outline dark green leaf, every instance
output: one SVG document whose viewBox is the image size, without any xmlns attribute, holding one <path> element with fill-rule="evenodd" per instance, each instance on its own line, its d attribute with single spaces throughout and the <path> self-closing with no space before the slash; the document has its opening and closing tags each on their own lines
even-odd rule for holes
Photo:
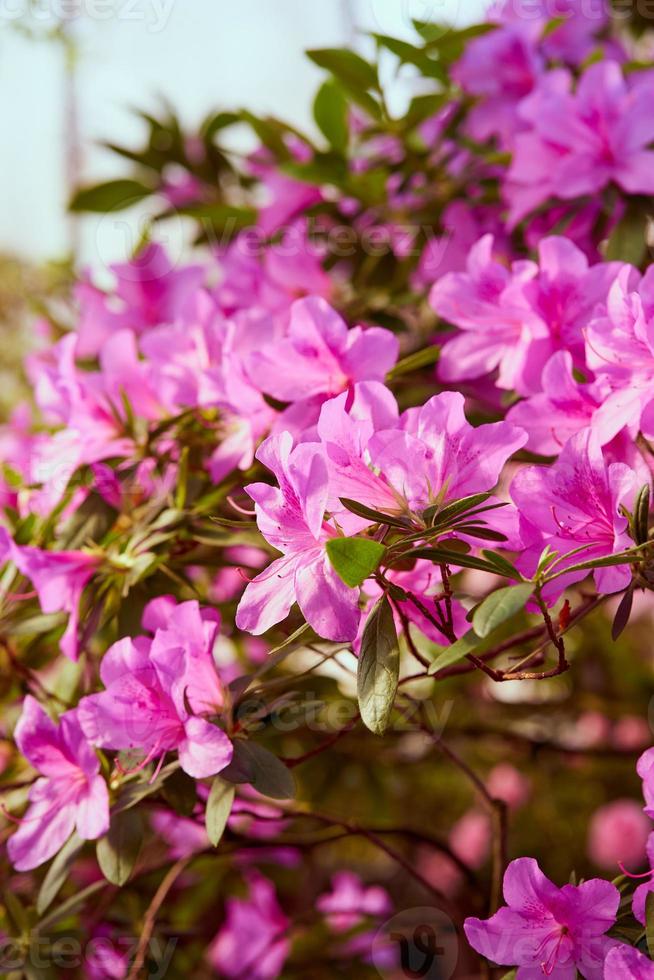
<svg viewBox="0 0 654 980">
<path fill-rule="evenodd" d="M 207 802 L 205 820 L 208 837 L 213 846 L 217 846 L 222 837 L 232 808 L 235 792 L 235 786 L 216 776 L 213 782 Z"/>
<path fill-rule="evenodd" d="M 478 493 L 458 500 L 444 506 L 434 505 L 426 510 L 425 514 L 431 524 L 445 524 L 450 523 L 453 519 L 473 510 L 485 502 L 491 497 L 491 493 Z"/>
<path fill-rule="evenodd" d="M 406 521 L 396 516 L 392 516 L 375 510 L 348 498 L 340 498 L 340 501 L 347 510 L 361 517 L 376 523 L 384 524 L 406 530 L 408 526 Z"/>
<path fill-rule="evenodd" d="M 110 828 L 107 834 L 97 842 L 96 853 L 99 865 L 105 878 L 114 885 L 122 886 L 128 881 L 139 854 L 143 837 L 142 821 L 140 815 L 132 810 L 127 810 L 117 813 L 112 813 Z"/>
<path fill-rule="evenodd" d="M 152 189 L 137 181 L 128 179 L 119 179 L 77 190 L 69 204 L 69 210 L 76 212 L 91 212 L 104 213 L 122 210 L 132 206 L 152 193 Z"/>
<path fill-rule="evenodd" d="M 533 585 L 529 583 L 522 583 L 498 589 L 483 600 L 475 611 L 472 621 L 474 631 L 479 637 L 484 638 L 505 621 L 513 616 L 523 608 L 533 592 Z"/>
<path fill-rule="evenodd" d="M 620 602 L 613 620 L 611 634 L 612 632 L 612 639 L 616 641 L 628 624 L 633 604 L 634 588 L 630 585 L 625 592 Z"/>
<path fill-rule="evenodd" d="M 512 563 L 503 556 L 489 550 L 483 549 L 482 551 L 483 557 L 497 568 L 497 573 L 505 577 L 520 580 L 522 577 L 520 573 Z"/>
<path fill-rule="evenodd" d="M 425 559 L 437 564 L 443 564 L 453 566 L 473 568 L 480 570 L 497 574 L 496 567 L 487 561 L 461 552 L 437 548 L 424 547 L 411 550 L 396 557 L 395 563 L 409 559 Z"/>
<path fill-rule="evenodd" d="M 456 524 L 456 532 L 468 536 L 485 540 L 500 542 L 504 542 L 508 540 L 506 535 L 493 529 L 481 526 L 462 524 Z"/>
<path fill-rule="evenodd" d="M 385 594 L 376 604 L 369 616 L 364 629 L 358 662 L 357 681 L 358 703 L 363 722 L 373 733 L 382 735 L 387 728 L 394 703 L 399 679 L 399 647 L 392 609 L 388 599 Z"/>
<path fill-rule="evenodd" d="M 71 867 L 85 843 L 74 832 L 58 853 L 52 862 L 41 885 L 37 898 L 36 907 L 38 915 L 42 916 L 59 892 L 67 878 Z"/>
<path fill-rule="evenodd" d="M 349 136 L 348 121 L 348 108 L 347 101 L 341 88 L 332 81 L 328 80 L 321 85 L 314 101 L 313 112 L 316 123 L 330 145 L 335 150 L 342 154 L 346 150 Z"/>
<path fill-rule="evenodd" d="M 228 767 L 221 771 L 221 778 L 236 783 L 249 783 L 263 795 L 276 799 L 287 799 L 295 796 L 295 783 L 291 772 L 284 763 L 268 750 L 255 742 L 238 739 L 234 741 L 234 755 Z"/>
<path fill-rule="evenodd" d="M 325 547 L 332 566 L 345 584 L 351 587 L 358 587 L 376 570 L 386 549 L 382 543 L 368 538 L 358 537 L 346 537 L 329 538 Z"/>
<path fill-rule="evenodd" d="M 192 814 L 197 801 L 196 782 L 180 768 L 170 775 L 163 785 L 162 794 L 167 803 L 178 813 L 183 816 L 188 816 Z"/>
</svg>

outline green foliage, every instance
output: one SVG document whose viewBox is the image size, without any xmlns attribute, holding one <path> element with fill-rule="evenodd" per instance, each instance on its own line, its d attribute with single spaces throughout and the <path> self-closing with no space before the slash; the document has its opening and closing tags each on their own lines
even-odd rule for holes
<svg viewBox="0 0 654 980">
<path fill-rule="evenodd" d="M 377 569 L 385 551 L 385 546 L 379 542 L 368 538 L 358 537 L 345 538 L 335 537 L 328 540 L 326 544 L 326 550 L 332 566 L 342 580 L 350 587 L 358 587 Z"/>
<path fill-rule="evenodd" d="M 378 735 L 383 735 L 388 725 L 394 704 L 399 678 L 399 648 L 392 610 L 388 597 L 384 594 L 378 601 L 369 615 L 363 633 L 357 671 L 357 689 L 359 709 L 362 719 L 369 730 Z"/>
</svg>

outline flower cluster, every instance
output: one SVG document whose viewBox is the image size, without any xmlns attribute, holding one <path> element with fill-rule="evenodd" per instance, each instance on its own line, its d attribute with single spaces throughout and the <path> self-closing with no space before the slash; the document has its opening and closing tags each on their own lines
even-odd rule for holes
<svg viewBox="0 0 654 980">
<path fill-rule="evenodd" d="M 456 31 L 417 21 L 415 44 L 375 34 L 376 61 L 346 50 L 320 49 L 309 54 L 329 74 L 314 99 L 318 141 L 273 118 L 221 111 L 189 137 L 174 118 L 148 120 L 151 138 L 145 151 L 126 151 L 150 191 L 198 225 L 199 258 L 178 263 L 154 240 L 111 269 L 112 285 L 85 270 L 64 315 L 39 322 L 25 369 L 32 395 L 0 429 L 0 696 L 8 705 L 0 733 L 0 790 L 7 845 L 0 861 L 18 896 L 0 908 L 0 931 L 12 937 L 26 973 L 35 941 L 73 919 L 104 947 L 86 958 L 83 976 L 135 977 L 164 935 L 179 937 L 179 971 L 259 980 L 394 970 L 412 951 L 449 953 L 434 925 L 402 926 L 405 909 L 440 901 L 468 939 L 461 966 L 473 975 L 476 953 L 525 977 L 652 977 L 640 927 L 652 928 L 651 879 L 637 887 L 617 917 L 632 872 L 613 883 L 585 875 L 558 889 L 528 853 L 536 853 L 556 880 L 580 833 L 569 813 L 587 779 L 591 869 L 654 861 L 654 749 L 639 756 L 646 814 L 592 757 L 636 756 L 649 741 L 642 697 L 652 665 L 628 646 L 604 647 L 650 615 L 654 576 L 650 497 L 654 459 L 654 282 L 646 234 L 654 187 L 654 74 L 628 31 L 618 32 L 604 4 L 501 0 L 481 26 Z M 389 55 L 422 79 L 404 115 L 391 117 L 380 70 Z M 223 129 L 250 124 L 261 144 L 242 161 L 221 144 Z M 71 206 L 92 209 L 118 192 L 117 183 L 81 190 Z M 118 948 L 131 928 L 142 936 L 132 954 Z M 554 780 L 540 753 L 558 753 Z M 624 713 L 620 684 L 639 705 Z"/>
</svg>

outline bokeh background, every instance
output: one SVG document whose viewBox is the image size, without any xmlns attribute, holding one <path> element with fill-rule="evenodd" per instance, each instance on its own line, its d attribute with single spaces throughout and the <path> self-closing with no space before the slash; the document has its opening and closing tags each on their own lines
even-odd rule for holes
<svg viewBox="0 0 654 980">
<path fill-rule="evenodd" d="M 73 251 L 82 262 L 97 265 L 123 258 L 134 244 L 131 229 L 139 225 L 138 209 L 117 221 L 95 216 L 68 217 L 65 207 L 73 186 L 119 176 L 121 162 L 98 144 L 103 139 L 130 146 L 143 138 L 144 127 L 131 108 L 156 110 L 165 98 L 190 127 L 214 108 L 236 106 L 278 115 L 312 132 L 311 101 L 322 73 L 303 56 L 305 48 L 355 44 L 365 51 L 367 30 L 410 38 L 411 18 L 445 20 L 461 27 L 476 20 L 487 5 L 483 0 L 324 0 L 320 3 L 303 0 L 0 0 L 0 125 L 5 136 L 0 162 L 0 250 L 34 261 L 59 259 Z"/>
</svg>

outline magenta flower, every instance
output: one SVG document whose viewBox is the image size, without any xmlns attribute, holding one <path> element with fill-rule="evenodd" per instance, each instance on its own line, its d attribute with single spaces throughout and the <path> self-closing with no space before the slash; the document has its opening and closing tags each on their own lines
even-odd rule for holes
<svg viewBox="0 0 654 980">
<path fill-rule="evenodd" d="M 603 388 L 603 404 L 596 414 L 594 423 L 603 441 L 607 441 L 624 427 L 628 427 L 634 436 L 641 430 L 648 439 L 654 436 L 654 270 L 649 269 L 639 282 L 637 272 L 630 266 L 625 266 L 609 291 L 606 308 L 591 321 L 586 332 L 587 361 Z"/>
<path fill-rule="evenodd" d="M 654 192 L 654 152 L 646 148 L 654 139 L 654 118 L 651 112 L 654 79 L 650 73 L 635 74 L 625 79 L 619 64 L 609 59 L 587 67 L 573 93 L 571 76 L 564 68 L 548 73 L 518 108 L 519 116 L 530 128 L 516 136 L 513 160 L 509 170 L 505 196 L 510 206 L 510 221 L 513 225 L 550 198 L 569 200 L 583 196 L 596 194 L 612 183 L 628 194 L 650 194 Z"/>
<path fill-rule="evenodd" d="M 647 897 L 654 889 L 654 881 L 651 876 L 654 875 L 654 831 L 648 835 L 645 845 L 641 849 L 634 866 L 642 865 L 642 856 L 646 856 L 650 871 L 642 875 L 635 875 L 636 878 L 646 877 L 649 873 L 649 880 L 640 885 L 635 889 L 632 900 L 632 911 L 635 918 L 642 924 L 646 925 L 646 905 Z M 629 855 L 625 852 L 620 858 L 622 866 L 629 861 Z"/>
<path fill-rule="evenodd" d="M 326 459 L 320 445 L 306 443 L 293 448 L 293 440 L 288 432 L 266 439 L 256 457 L 276 475 L 279 489 L 263 483 L 250 484 L 245 488 L 254 501 L 259 529 L 268 542 L 283 554 L 248 584 L 238 607 L 236 619 L 237 628 L 256 634 L 262 633 L 287 616 L 293 603 L 297 601 L 305 618 L 321 637 L 333 640 L 349 640 L 355 637 L 359 623 L 358 590 L 347 587 L 331 566 L 325 547 L 327 540 L 338 535 L 336 529 L 325 521 L 329 489 L 329 479 Z"/>
<path fill-rule="evenodd" d="M 436 283 L 430 294 L 430 301 L 437 314 L 464 331 L 444 344 L 438 368 L 439 377 L 446 382 L 472 379 L 498 370 L 497 384 L 500 388 L 513 389 L 525 395 L 540 391 L 543 365 L 556 350 L 565 349 L 572 353 L 577 366 L 584 366 L 584 331 L 597 304 L 605 300 L 610 284 L 620 270 L 619 263 L 602 263 L 590 267 L 584 254 L 567 238 L 555 236 L 543 239 L 538 246 L 539 262 L 519 261 L 508 268 L 493 258 L 493 238 L 487 234 L 470 251 L 466 273 L 449 273 Z"/>
<path fill-rule="evenodd" d="M 473 39 L 467 44 L 463 56 L 452 68 L 452 77 L 468 94 L 481 99 L 470 111 L 465 124 L 468 134 L 481 144 L 494 136 L 499 137 L 501 146 L 510 148 L 517 130 L 522 127 L 517 112 L 518 103 L 532 90 L 544 68 L 543 58 L 534 45 L 525 21 L 496 28 L 489 33 Z"/>
<path fill-rule="evenodd" d="M 652 819 L 654 819 L 654 746 L 644 751 L 639 758 L 637 764 L 637 772 L 643 783 L 642 789 L 645 802 L 644 812 Z"/>
<path fill-rule="evenodd" d="M 213 610 L 201 609 L 195 600 L 176 605 L 163 597 L 150 604 L 143 619 L 144 627 L 154 629 L 154 637 L 124 638 L 113 645 L 101 660 L 100 675 L 106 691 L 82 698 L 78 708 L 79 720 L 85 735 L 92 744 L 108 749 L 144 751 L 146 761 L 163 758 L 167 752 L 178 751 L 181 768 L 194 778 L 201 779 L 219 772 L 231 762 L 233 747 L 225 732 L 210 720 L 221 711 L 224 701 L 223 688 L 217 673 L 212 653 L 219 626 L 219 616 Z"/>
<path fill-rule="evenodd" d="M 150 242 L 133 260 L 110 267 L 116 278 L 116 285 L 112 294 L 107 294 L 92 284 L 90 280 L 84 280 L 76 287 L 76 297 L 80 305 L 80 318 L 77 331 L 77 343 L 78 357 L 94 357 L 102 348 L 106 340 L 117 330 L 127 328 L 138 334 L 160 324 L 176 322 L 179 318 L 191 319 L 195 311 L 195 298 L 205 277 L 205 270 L 199 265 L 176 267 L 159 244 Z"/>
<path fill-rule="evenodd" d="M 252 870 L 247 876 L 248 892 L 247 898 L 227 898 L 225 921 L 208 952 L 209 962 L 219 975 L 232 980 L 275 980 L 281 973 L 290 949 L 290 943 L 287 937 L 290 922 L 279 906 L 273 883 Z"/>
<path fill-rule="evenodd" d="M 287 336 L 252 353 L 248 363 L 248 373 L 255 384 L 263 391 L 282 401 L 292 402 L 317 396 L 336 395 L 357 381 L 382 380 L 395 363 L 399 348 L 397 339 L 390 331 L 376 327 L 348 329 L 346 324 L 324 299 L 313 296 L 295 302 L 291 308 Z"/>
<path fill-rule="evenodd" d="M 519 471 L 511 484 L 511 495 L 519 511 L 521 531 L 526 549 L 518 563 L 522 571 L 533 575 L 543 549 L 548 546 L 562 556 L 582 547 L 583 552 L 564 558 L 557 565 L 557 572 L 575 563 L 614 554 L 634 546 L 628 534 L 628 520 L 620 511 L 621 505 L 631 508 L 640 484 L 637 474 L 623 463 L 607 463 L 596 435 L 588 428 L 573 437 L 564 447 L 557 461 L 549 467 L 537 466 L 526 467 Z M 612 593 L 626 588 L 632 576 L 628 564 L 597 568 L 593 573 L 599 593 Z M 579 570 L 561 576 L 545 587 L 544 596 L 557 597 L 569 585 L 586 577 L 587 570 Z"/>
<path fill-rule="evenodd" d="M 606 4 L 601 0 L 594 2 L 585 0 L 500 0 L 490 10 L 488 16 L 490 20 L 521 28 L 548 58 L 574 65 L 579 64 L 602 44 L 595 35 L 607 24 L 608 16 Z M 561 23 L 552 29 L 552 19 L 560 19 Z"/>
<path fill-rule="evenodd" d="M 28 695 L 25 699 L 22 713 L 15 730 L 14 737 L 19 750 L 41 776 L 32 786 L 29 793 L 30 804 L 17 830 L 8 841 L 7 848 L 11 862 L 18 871 L 27 871 L 40 865 L 56 854 L 75 829 L 82 839 L 95 839 L 103 835 L 109 828 L 109 801 L 106 783 L 99 773 L 99 760 L 84 737 L 76 710 L 63 713 L 57 726 L 33 697 Z"/>
<path fill-rule="evenodd" d="M 331 891 L 319 896 L 316 901 L 316 907 L 325 917 L 330 929 L 337 933 L 346 932 L 360 924 L 366 917 L 387 916 L 391 913 L 392 907 L 389 895 L 382 887 L 373 885 L 366 887 L 357 875 L 349 871 L 341 871 L 331 877 Z"/>
<path fill-rule="evenodd" d="M 368 446 L 372 467 L 381 473 L 410 510 L 420 511 L 436 502 L 452 501 L 469 495 L 494 489 L 507 459 L 526 443 L 526 435 L 522 430 L 503 422 L 473 427 L 464 416 L 464 397 L 456 392 L 445 392 L 428 400 L 423 406 L 407 410 L 402 416 L 399 428 L 376 432 Z"/>
<path fill-rule="evenodd" d="M 85 587 L 93 576 L 101 561 L 101 557 L 81 551 L 48 551 L 33 547 L 21 547 L 13 545 L 11 556 L 19 570 L 31 580 L 38 594 L 43 613 L 65 612 L 69 614 L 68 624 L 60 642 L 61 651 L 72 660 L 76 660 L 78 655 L 78 632 L 80 600 Z"/>
<path fill-rule="evenodd" d="M 604 964 L 603 980 L 654 980 L 654 963 L 646 956 L 635 948 L 622 944 L 618 944 L 608 951 Z"/>
<path fill-rule="evenodd" d="M 534 980 L 538 977 L 547 976 L 560 980 L 573 980 L 578 971 L 587 980 L 599 980 L 603 975 L 603 963 L 607 952 L 615 942 L 604 935 L 615 921 L 621 895 L 613 885 L 600 879 L 591 879 L 578 886 L 568 884 L 559 889 L 545 876 L 533 858 L 520 858 L 511 862 L 504 875 L 504 897 L 507 904 L 487 920 L 467 918 L 463 926 L 470 945 L 479 953 L 494 963 L 518 967 L 516 980 Z"/>
</svg>

